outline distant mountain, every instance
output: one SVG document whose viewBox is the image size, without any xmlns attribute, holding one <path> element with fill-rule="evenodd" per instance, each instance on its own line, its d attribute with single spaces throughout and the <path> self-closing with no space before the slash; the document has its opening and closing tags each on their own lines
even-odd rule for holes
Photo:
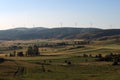
<svg viewBox="0 0 120 80">
<path fill-rule="evenodd" d="M 0 40 L 14 40 L 19 39 L 23 40 L 34 39 L 96 39 L 100 38 L 99 39 L 104 37 L 119 36 L 120 36 L 120 29 L 106 29 L 106 30 L 95 28 L 72 28 L 68 27 L 60 28 L 45 28 L 41 27 L 33 28 L 27 28 L 21 27 L 23 28 L 17 28 L 6 30 L 0 30 Z"/>
</svg>

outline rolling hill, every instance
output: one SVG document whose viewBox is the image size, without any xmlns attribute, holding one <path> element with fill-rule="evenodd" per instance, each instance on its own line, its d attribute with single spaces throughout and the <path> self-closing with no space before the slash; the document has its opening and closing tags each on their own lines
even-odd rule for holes
<svg viewBox="0 0 120 80">
<path fill-rule="evenodd" d="M 120 36 L 120 29 L 106 29 L 90 28 L 73 28 L 69 27 L 59 28 L 49 28 L 37 27 L 35 28 L 17 28 L 6 30 L 0 30 L 0 40 L 15 40 L 19 39 L 23 40 L 34 39 L 98 39 L 106 37 Z"/>
</svg>

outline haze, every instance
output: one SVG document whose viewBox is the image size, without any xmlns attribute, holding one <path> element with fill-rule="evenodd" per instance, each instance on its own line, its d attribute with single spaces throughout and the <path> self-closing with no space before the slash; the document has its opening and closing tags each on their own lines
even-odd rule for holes
<svg viewBox="0 0 120 80">
<path fill-rule="evenodd" d="M 88 27 L 105 28 L 112 28 L 119 29 L 120 27 L 120 0 L 0 0 L 0 30 L 13 28 L 20 27 L 52 27 L 50 28 L 59 27 Z"/>
</svg>

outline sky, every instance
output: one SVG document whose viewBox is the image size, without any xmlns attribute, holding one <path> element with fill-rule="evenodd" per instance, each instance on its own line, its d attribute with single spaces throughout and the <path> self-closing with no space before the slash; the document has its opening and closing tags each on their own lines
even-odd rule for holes
<svg viewBox="0 0 120 80">
<path fill-rule="evenodd" d="M 47 27 L 51 28 L 58 27 L 85 27 L 83 28 L 90 27 L 101 28 L 106 29 L 111 28 L 120 29 L 120 0 L 0 0 L 0 30 L 8 29 L 12 28 L 21 27 Z"/>
</svg>

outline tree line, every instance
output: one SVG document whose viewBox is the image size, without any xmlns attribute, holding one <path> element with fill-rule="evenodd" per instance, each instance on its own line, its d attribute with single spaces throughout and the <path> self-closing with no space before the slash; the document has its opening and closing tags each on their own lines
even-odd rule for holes
<svg viewBox="0 0 120 80">
<path fill-rule="evenodd" d="M 102 54 L 98 54 L 94 56 L 90 55 L 92 54 L 86 55 L 88 54 L 83 54 L 83 57 L 91 57 L 96 58 L 96 61 L 100 61 L 113 62 L 112 65 L 119 65 L 120 61 L 120 54 L 115 54 L 112 53 L 108 54 L 104 56 Z M 87 61 L 87 60 L 86 59 L 86 61 Z"/>
<path fill-rule="evenodd" d="M 24 53 L 23 51 L 18 52 L 14 51 L 13 53 L 10 53 L 10 57 L 21 56 L 19 57 L 26 56 L 39 56 L 40 54 L 39 49 L 40 48 L 36 45 L 32 46 L 28 46 L 27 50 L 25 54 Z"/>
</svg>

